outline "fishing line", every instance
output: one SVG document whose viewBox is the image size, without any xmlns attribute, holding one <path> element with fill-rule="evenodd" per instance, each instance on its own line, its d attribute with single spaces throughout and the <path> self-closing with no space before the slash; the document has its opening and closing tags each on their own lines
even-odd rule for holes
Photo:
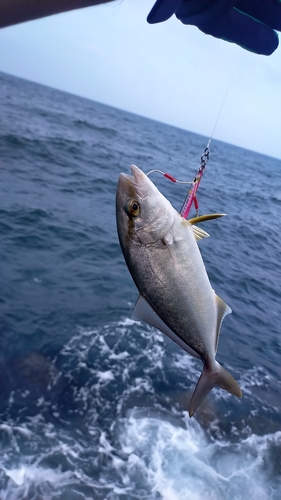
<svg viewBox="0 0 281 500">
<path fill-rule="evenodd" d="M 220 116 L 226 100 L 227 96 L 233 77 L 233 71 L 228 83 L 216 120 L 213 129 L 212 133 L 203 153 L 201 156 L 201 162 L 198 169 L 193 181 L 184 181 L 175 179 L 173 176 L 158 169 L 154 169 L 149 171 L 146 175 L 148 176 L 152 173 L 156 172 L 162 174 L 166 178 L 175 183 L 188 184 L 192 184 L 191 188 L 188 192 L 181 208 L 180 213 L 181 216 L 186 219 L 188 217 L 192 204 L 194 205 L 196 212 L 197 217 L 199 213 L 199 205 L 197 197 L 197 193 L 200 183 L 205 171 L 206 165 L 209 159 L 210 151 L 210 144 L 215 132 Z"/>
<path fill-rule="evenodd" d="M 206 147 L 201 157 L 201 162 L 198 169 L 193 181 L 193 186 L 188 192 L 181 209 L 180 213 L 183 218 L 187 218 L 189 214 L 192 204 L 194 205 L 197 217 L 199 212 L 199 205 L 198 200 L 196 195 L 202 178 L 204 174 L 207 162 L 208 162 L 210 153 L 210 144 L 216 129 L 222 110 L 224 106 L 231 82 L 233 78 L 233 72 L 227 86 L 226 91 L 217 116 L 210 139 L 209 139 Z"/>
<path fill-rule="evenodd" d="M 223 100 L 221 104 L 221 106 L 219 110 L 215 124 L 213 128 L 212 135 L 211 133 L 210 142 L 211 140 L 212 139 L 217 126 L 221 113 L 227 97 L 231 83 L 233 79 L 234 71 L 233 71 L 229 80 L 224 96 Z"/>
</svg>

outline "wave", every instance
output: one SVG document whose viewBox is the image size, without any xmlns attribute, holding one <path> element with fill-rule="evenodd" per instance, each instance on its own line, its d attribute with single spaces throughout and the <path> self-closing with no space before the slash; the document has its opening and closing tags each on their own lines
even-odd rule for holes
<svg viewBox="0 0 281 500">
<path fill-rule="evenodd" d="M 253 390 L 271 382 L 265 369 L 249 370 L 241 378 L 240 382 L 245 392 L 243 407 L 222 390 L 214 391 L 195 418 L 190 420 L 184 407 L 190 399 L 189 389 L 196 381 L 202 365 L 181 351 L 160 333 L 128 318 L 96 328 L 78 328 L 76 333 L 51 361 L 40 354 L 30 353 L 12 365 L 21 383 L 14 386 L 0 428 L 2 451 L 0 462 L 1 500 L 31 500 L 35 496 L 52 500 L 62 497 L 88 499 L 136 498 L 172 500 L 194 499 L 235 500 L 254 497 L 260 500 L 277 500 L 281 492 L 281 487 L 278 477 L 278 455 L 281 443 L 281 434 L 273 425 L 271 417 L 279 410 L 264 400 L 262 406 L 269 408 L 267 413 L 261 410 L 259 397 Z"/>
</svg>

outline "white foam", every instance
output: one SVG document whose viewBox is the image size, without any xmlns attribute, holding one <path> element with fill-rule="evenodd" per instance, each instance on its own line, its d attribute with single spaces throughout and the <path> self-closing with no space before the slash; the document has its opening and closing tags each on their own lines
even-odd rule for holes
<svg viewBox="0 0 281 500">
<path fill-rule="evenodd" d="M 113 448 L 109 442 L 106 437 L 106 433 L 105 432 L 101 432 L 100 438 L 99 441 L 100 445 L 98 449 L 99 452 L 108 455 L 113 451 Z"/>
<path fill-rule="evenodd" d="M 275 379 L 262 367 L 258 366 L 254 366 L 253 368 L 246 371 L 242 374 L 240 383 L 244 393 L 251 395 L 253 387 L 264 387 L 269 386 L 275 382 Z"/>
<path fill-rule="evenodd" d="M 254 498 L 260 500 L 270 500 L 271 496 L 271 486 L 267 481 L 267 476 L 265 466 L 271 444 L 281 442 L 281 432 L 261 437 L 254 435 L 244 440 L 234 444 L 219 441 L 211 442 L 195 420 L 185 419 L 185 427 L 175 426 L 171 422 L 150 417 L 138 417 L 137 413 L 132 412 L 120 434 L 120 439 L 122 450 L 128 457 L 126 474 L 134 482 L 137 470 L 141 470 L 147 484 L 155 495 L 159 495 L 164 500 L 239 500 Z"/>
<path fill-rule="evenodd" d="M 9 477 L 12 482 L 4 492 L 2 489 L 1 496 L 1 500 L 20 499 L 28 495 L 28 491 L 31 484 L 35 486 L 44 484 L 52 485 L 52 489 L 68 484 L 72 474 L 69 472 L 62 472 L 58 469 L 56 470 L 39 467 L 35 465 L 21 465 L 17 468 L 3 468 L 7 477 Z"/>
<path fill-rule="evenodd" d="M 106 383 L 110 381 L 114 380 L 114 376 L 111 370 L 108 370 L 103 372 L 101 371 L 97 371 L 96 374 L 99 379 L 100 383 Z"/>
<path fill-rule="evenodd" d="M 30 430 L 25 427 L 21 426 L 16 426 L 13 428 L 25 437 L 29 438 L 32 437 L 32 433 L 33 434 Z"/>
<path fill-rule="evenodd" d="M 23 484 L 25 476 L 26 470 L 26 468 L 22 466 L 18 469 L 11 469 L 9 470 L 4 468 L 6 475 L 13 480 L 15 484 L 19 486 Z"/>
<path fill-rule="evenodd" d="M 13 430 L 12 426 L 5 424 L 1 424 L 0 426 L 0 430 L 2 430 L 6 432 L 7 434 L 11 436 L 13 432 L 12 428 Z"/>
<path fill-rule="evenodd" d="M 133 324 L 137 324 L 140 323 L 130 318 L 125 318 L 125 319 L 118 322 L 118 326 L 126 326 L 124 327 L 135 325 Z"/>
<path fill-rule="evenodd" d="M 203 365 L 200 361 L 196 359 L 187 353 L 183 352 L 185 351 L 180 350 L 174 354 L 172 362 L 174 367 L 177 368 L 181 369 L 182 371 L 187 372 L 190 376 L 190 373 L 194 375 L 199 376 L 202 370 Z"/>
<path fill-rule="evenodd" d="M 124 352 L 121 352 L 117 354 L 115 353 L 111 353 L 109 357 L 109 359 L 120 360 L 122 360 L 128 357 L 129 355 L 130 354 L 126 351 L 122 351 Z"/>
<path fill-rule="evenodd" d="M 33 433 L 28 429 L 24 426 L 17 426 L 5 424 L 1 424 L 0 426 L 0 430 L 5 431 L 10 437 L 13 435 L 14 431 L 16 431 L 26 438 L 30 438 L 31 437 Z"/>
</svg>

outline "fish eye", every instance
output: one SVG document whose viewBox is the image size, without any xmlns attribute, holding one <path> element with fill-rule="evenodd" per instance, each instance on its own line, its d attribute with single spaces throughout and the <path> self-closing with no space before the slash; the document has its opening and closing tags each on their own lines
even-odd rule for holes
<svg viewBox="0 0 281 500">
<path fill-rule="evenodd" d="M 140 204 L 135 200 L 131 200 L 127 203 L 126 210 L 128 214 L 129 215 L 133 217 L 137 217 L 139 215 L 140 209 Z"/>
</svg>

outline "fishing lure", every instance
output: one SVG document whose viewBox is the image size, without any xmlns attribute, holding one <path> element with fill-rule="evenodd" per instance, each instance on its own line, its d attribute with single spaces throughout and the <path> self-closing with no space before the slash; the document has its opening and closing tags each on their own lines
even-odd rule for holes
<svg viewBox="0 0 281 500">
<path fill-rule="evenodd" d="M 192 186 L 188 192 L 180 211 L 181 216 L 186 219 L 188 216 L 193 203 L 194 205 L 197 217 L 199 212 L 199 205 L 197 197 L 197 193 L 200 183 L 205 171 L 206 165 L 209 159 L 210 151 L 210 145 L 211 139 L 209 139 L 206 147 L 201 157 L 201 162 L 198 169 L 193 181 L 187 181 L 179 180 L 174 177 L 170 174 L 157 169 L 150 170 L 146 175 L 148 176 L 153 173 L 159 173 L 169 180 L 175 183 L 186 184 L 191 184 Z"/>
</svg>

